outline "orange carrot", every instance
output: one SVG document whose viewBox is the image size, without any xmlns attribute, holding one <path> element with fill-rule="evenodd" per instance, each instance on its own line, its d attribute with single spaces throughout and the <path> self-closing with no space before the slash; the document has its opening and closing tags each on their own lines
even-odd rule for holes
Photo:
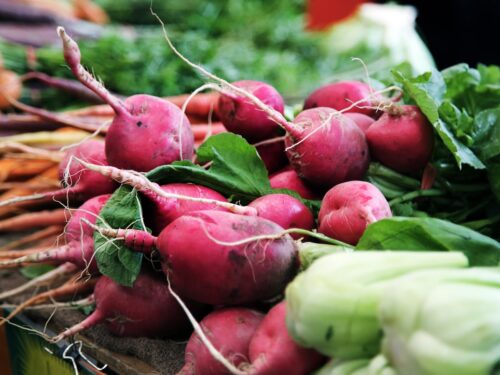
<svg viewBox="0 0 500 375">
<path fill-rule="evenodd" d="M 52 161 L 38 159 L 31 160 L 12 158 L 5 158 L 0 161 L 0 182 L 30 177 L 41 173 L 45 171 L 56 164 Z"/>
<path fill-rule="evenodd" d="M 195 141 L 204 139 L 209 135 L 213 135 L 228 131 L 226 129 L 222 123 L 215 123 L 211 125 L 207 124 L 203 124 L 197 125 L 192 126 L 192 129 L 194 136 Z"/>
<path fill-rule="evenodd" d="M 57 236 L 63 233 L 64 227 L 57 225 L 53 225 L 35 232 L 20 239 L 9 242 L 0 247 L 0 257 L 2 257 L 2 252 L 13 249 L 28 245 L 38 241 L 49 239 L 53 241 L 55 240 L 54 236 Z"/>
<path fill-rule="evenodd" d="M 45 227 L 55 225 L 64 225 L 67 220 L 67 211 L 62 208 L 57 209 L 40 211 L 22 214 L 8 219 L 0 220 L 0 232 L 24 231 L 39 227 Z"/>
</svg>

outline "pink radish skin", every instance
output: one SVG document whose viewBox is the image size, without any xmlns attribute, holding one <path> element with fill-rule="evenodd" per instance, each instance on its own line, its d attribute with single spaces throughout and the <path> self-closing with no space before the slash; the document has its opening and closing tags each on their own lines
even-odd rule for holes
<svg viewBox="0 0 500 375">
<path fill-rule="evenodd" d="M 237 367 L 241 364 L 248 362 L 248 347 L 254 333 L 264 317 L 262 313 L 252 310 L 244 308 L 226 308 L 209 313 L 201 322 L 201 326 L 203 331 L 214 346 L 226 359 Z M 216 360 L 208 350 L 197 334 L 193 333 L 188 342 L 185 353 L 185 365 L 177 375 L 230 375 L 231 373 L 221 363 Z"/>
<path fill-rule="evenodd" d="M 279 134 L 279 126 L 273 121 L 269 119 L 267 114 L 258 108 L 247 99 L 236 94 L 222 93 L 216 107 L 216 114 L 228 130 L 234 133 L 242 135 L 246 139 L 252 142 L 274 137 Z M 258 98 L 264 103 L 282 114 L 284 111 L 284 101 L 280 94 L 271 85 L 257 81 L 245 80 L 232 83 L 235 86 L 244 89 Z"/>
<path fill-rule="evenodd" d="M 369 162 L 368 147 L 363 133 L 353 121 L 335 110 L 328 108 L 313 108 L 300 113 L 293 121 L 294 127 L 288 130 L 289 134 L 286 139 L 287 153 L 290 163 L 300 177 L 319 187 L 328 188 L 343 182 L 362 178 L 368 168 Z"/>
<path fill-rule="evenodd" d="M 407 105 L 403 105 L 395 108 L 390 112 L 384 113 L 377 121 L 372 124 L 366 132 L 366 136 L 372 157 L 390 168 L 402 173 L 408 173 L 415 174 L 421 172 L 429 161 L 432 155 L 434 138 L 432 126 L 417 106 Z"/>
<path fill-rule="evenodd" d="M 268 220 L 253 216 L 246 216 L 220 211 L 199 211 L 183 215 L 175 220 L 162 231 L 157 241 L 157 246 L 162 258 L 162 266 L 165 273 L 169 275 L 173 289 L 192 300 L 213 305 L 231 305 L 254 302 L 271 298 L 279 294 L 296 273 L 298 264 L 296 246 L 290 235 L 283 235 L 278 239 L 253 241 L 238 245 L 219 244 L 214 241 L 232 242 L 244 240 L 256 236 L 282 233 L 283 228 Z"/>
<path fill-rule="evenodd" d="M 288 164 L 288 160 L 285 151 L 285 141 L 278 141 L 270 143 L 255 146 L 260 157 L 263 161 L 269 174 L 271 174 L 286 166 Z"/>
<path fill-rule="evenodd" d="M 361 113 L 351 112 L 347 112 L 349 113 L 344 113 L 344 115 L 354 121 L 357 126 L 364 132 L 362 133 L 366 133 L 367 129 L 375 122 L 375 119 L 371 117 Z"/>
<path fill-rule="evenodd" d="M 306 99 L 304 105 L 304 110 L 319 107 L 325 107 L 332 108 L 338 111 L 342 110 L 352 105 L 354 103 L 366 99 L 366 101 L 361 102 L 356 106 L 348 110 L 347 112 L 352 112 L 361 113 L 372 117 L 375 114 L 376 110 L 372 108 L 361 108 L 364 107 L 375 107 L 377 98 L 369 98 L 371 93 L 370 86 L 365 83 L 357 81 L 342 81 L 325 85 L 312 92 Z"/>
<path fill-rule="evenodd" d="M 81 56 L 79 48 L 75 41 L 68 36 L 62 28 L 58 28 L 58 32 L 63 42 L 65 60 L 76 78 L 100 97 L 113 108 L 115 115 L 106 135 L 106 156 L 109 163 L 119 168 L 132 169 L 138 171 L 148 171 L 158 166 L 171 163 L 177 160 L 192 159 L 194 146 L 194 137 L 188 119 L 177 106 L 163 99 L 147 95 L 135 95 L 123 101 L 114 97 L 93 77 L 80 64 Z"/>
<path fill-rule="evenodd" d="M 101 276 L 95 287 L 94 293 L 96 304 L 95 311 L 83 321 L 65 331 L 57 337 L 56 341 L 66 338 L 100 323 L 105 323 L 108 331 L 117 336 L 124 337 L 162 337 L 174 338 L 182 336 L 190 331 L 190 324 L 184 312 L 175 299 L 170 293 L 165 279 L 143 272 L 138 277 L 131 288 L 118 284 L 106 276 Z M 195 315 L 204 310 L 201 305 L 188 302 L 188 306 Z"/>
<path fill-rule="evenodd" d="M 94 229 L 82 220 L 84 219 L 94 225 L 99 213 L 109 199 L 111 195 L 102 195 L 90 199 L 74 211 L 65 229 L 65 233 L 66 245 L 59 247 L 36 253 L 12 260 L 0 263 L 1 266 L 6 265 L 27 263 L 55 262 L 60 264 L 68 262 L 72 263 L 80 269 L 88 268 L 91 273 L 97 273 L 98 270 L 94 255 L 94 238 L 93 240 Z"/>
<path fill-rule="evenodd" d="M 388 202 L 378 188 L 368 182 L 360 181 L 350 181 L 337 185 L 329 190 L 323 199 L 318 218 L 319 224 L 319 232 L 338 240 L 354 245 L 357 243 L 368 225 L 376 221 L 392 216 Z"/>
<path fill-rule="evenodd" d="M 272 308 L 266 315 L 255 332 L 249 344 L 249 357 L 251 364 L 249 375 L 274 375 L 278 374 L 295 375 L 308 375 L 321 366 L 325 361 L 325 357 L 313 350 L 299 347 L 292 339 L 288 333 L 285 320 L 286 316 L 286 306 L 284 301 Z"/>
<path fill-rule="evenodd" d="M 293 169 L 287 168 L 275 174 L 270 177 L 270 184 L 272 188 L 277 189 L 288 189 L 297 192 L 302 198 L 307 199 L 317 199 L 318 195 L 309 187 L 306 184 L 297 174 Z"/>
<path fill-rule="evenodd" d="M 145 217 L 147 226 L 153 229 L 153 233 L 159 234 L 164 228 L 174 220 L 183 215 L 190 212 L 204 210 L 220 210 L 227 211 L 225 208 L 208 203 L 191 201 L 179 199 L 162 197 L 150 190 L 144 190 L 140 191 L 148 198 L 145 205 L 146 216 Z M 211 199 L 223 202 L 227 202 L 226 198 L 216 191 L 206 187 L 193 184 L 181 183 L 174 183 L 161 186 L 161 189 L 169 193 L 198 198 Z"/>
<path fill-rule="evenodd" d="M 257 215 L 262 218 L 269 220 L 279 225 L 284 229 L 295 228 L 310 230 L 314 227 L 314 218 L 312 212 L 299 200 L 287 194 L 269 194 L 256 199 L 249 204 L 250 207 L 254 207 L 257 211 Z M 300 234 L 291 234 L 291 237 L 296 240 L 305 236 Z"/>
</svg>

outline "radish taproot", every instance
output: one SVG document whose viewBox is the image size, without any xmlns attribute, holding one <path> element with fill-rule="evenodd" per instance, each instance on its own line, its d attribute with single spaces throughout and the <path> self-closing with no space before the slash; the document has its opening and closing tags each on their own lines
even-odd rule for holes
<svg viewBox="0 0 500 375">
<path fill-rule="evenodd" d="M 72 215 L 65 229 L 65 234 L 66 244 L 58 247 L 28 255 L 7 261 L 0 262 L 0 267 L 19 265 L 26 263 L 32 263 L 49 262 L 64 263 L 69 262 L 74 264 L 80 269 L 87 269 L 91 272 L 97 272 L 97 266 L 94 256 L 94 241 L 93 237 L 94 231 L 93 227 L 86 223 L 95 224 L 98 217 L 99 213 L 109 199 L 111 195 L 102 195 L 90 199 L 78 208 Z"/>
<path fill-rule="evenodd" d="M 65 32 L 63 28 L 59 26 L 58 33 L 63 42 L 64 56 L 66 61 L 76 78 L 99 96 L 114 109 L 115 115 L 106 135 L 106 156 L 109 163 L 114 166 L 141 171 L 148 171 L 158 166 L 171 163 L 177 160 L 191 160 L 193 155 L 194 139 L 189 121 L 185 115 L 177 106 L 163 99 L 147 95 L 134 95 L 122 101 L 111 95 L 91 74 L 86 71 L 80 63 L 81 55 L 78 45 Z"/>
<path fill-rule="evenodd" d="M 228 361 L 236 368 L 241 364 L 247 364 L 248 360 L 248 352 L 249 344 L 257 328 L 265 315 L 257 311 L 245 308 L 224 308 L 213 312 L 209 314 L 201 321 L 201 325 L 203 332 L 209 339 L 215 349 Z M 233 374 L 223 364 L 219 362 L 207 348 L 195 331 L 191 336 L 186 347 L 185 354 L 185 364 L 178 375 L 218 375 Z"/>
<path fill-rule="evenodd" d="M 250 141 L 258 141 L 278 135 L 280 130 L 279 126 L 254 104 L 246 98 L 230 91 L 223 91 L 220 96 L 216 108 L 216 114 L 228 130 L 234 133 L 241 135 L 246 139 Z M 283 114 L 284 110 L 284 101 L 282 97 L 275 88 L 266 83 L 257 81 L 244 80 L 232 83 L 233 86 L 240 88 L 250 93 L 262 101 L 266 105 Z"/>
<path fill-rule="evenodd" d="M 425 116 L 417 106 L 409 105 L 399 105 L 391 108 L 369 127 L 365 134 L 373 158 L 390 168 L 402 173 L 420 173 L 429 161 L 432 155 L 434 139 L 433 128 Z"/>
<path fill-rule="evenodd" d="M 172 338 L 179 337 L 189 332 L 190 328 L 189 322 L 182 309 L 170 293 L 165 280 L 148 272 L 141 272 L 132 287 L 121 286 L 108 277 L 102 275 L 95 286 L 94 293 L 96 305 L 94 312 L 81 322 L 63 332 L 52 340 L 57 342 L 100 323 L 105 323 L 108 330 L 114 335 L 124 337 L 167 337 Z M 204 307 L 195 303 L 188 302 L 191 311 L 198 313 L 203 312 Z"/>
<path fill-rule="evenodd" d="M 274 375 L 278 374 L 295 375 L 308 375 L 321 366 L 325 361 L 325 357 L 313 350 L 301 347 L 293 341 L 287 330 L 286 323 L 286 306 L 284 300 L 273 307 L 266 315 L 256 330 L 249 344 L 248 353 L 250 362 L 249 375 Z"/>
<path fill-rule="evenodd" d="M 306 99 L 304 105 L 304 110 L 319 107 L 327 107 L 332 108 L 338 111 L 345 109 L 355 103 L 360 102 L 356 105 L 346 111 L 360 113 L 370 116 L 374 115 L 378 104 L 377 97 L 373 97 L 372 90 L 368 84 L 358 81 L 341 81 L 339 82 L 327 84 L 313 91 Z"/>
<path fill-rule="evenodd" d="M 360 181 L 350 181 L 335 186 L 327 192 L 323 199 L 318 217 L 319 225 L 319 232 L 338 240 L 354 245 L 356 244 L 369 224 L 381 219 L 392 216 L 388 202 L 378 188 L 368 182 Z"/>
<path fill-rule="evenodd" d="M 299 199 L 287 194 L 268 194 L 254 200 L 248 206 L 256 209 L 259 217 L 269 220 L 279 225 L 284 229 L 299 228 L 309 230 L 313 228 L 314 224 L 314 218 L 312 212 Z M 295 233 L 290 236 L 296 240 L 304 236 L 302 234 Z"/>
</svg>

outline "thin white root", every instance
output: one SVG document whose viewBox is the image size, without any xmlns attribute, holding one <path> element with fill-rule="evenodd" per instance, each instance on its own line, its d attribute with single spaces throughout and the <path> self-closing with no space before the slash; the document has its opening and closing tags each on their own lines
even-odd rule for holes
<svg viewBox="0 0 500 375">
<path fill-rule="evenodd" d="M 76 309 L 87 306 L 91 305 L 96 301 L 93 295 L 90 296 L 76 301 L 64 302 L 55 302 L 53 303 L 36 305 L 27 307 L 26 310 L 34 311 L 39 310 L 47 310 L 54 309 L 61 310 Z M 0 304 L 0 309 L 13 309 L 19 306 L 15 304 Z"/>
<path fill-rule="evenodd" d="M 196 333 L 200 338 L 203 343 L 212 356 L 225 367 L 231 374 L 238 375 L 247 375 L 247 373 L 241 370 L 236 367 L 223 356 L 213 345 L 207 337 L 203 331 L 202 327 L 196 320 L 180 297 L 172 290 L 169 278 L 167 273 L 167 283 L 169 291 L 171 294 L 177 301 L 186 314 Z"/>
</svg>

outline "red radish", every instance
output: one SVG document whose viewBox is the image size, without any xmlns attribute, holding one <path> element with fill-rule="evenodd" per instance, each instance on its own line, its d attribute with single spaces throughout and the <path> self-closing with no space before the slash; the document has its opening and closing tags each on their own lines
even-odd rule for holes
<svg viewBox="0 0 500 375">
<path fill-rule="evenodd" d="M 306 184 L 297 174 L 295 170 L 287 168 L 270 177 L 270 184 L 272 188 L 277 189 L 288 189 L 297 192 L 302 198 L 307 199 L 316 199 L 318 198 L 314 191 L 309 187 Z"/>
<path fill-rule="evenodd" d="M 358 127 L 365 133 L 368 128 L 375 122 L 375 119 L 367 115 L 360 113 L 352 112 L 351 112 L 344 113 L 345 116 L 353 120 Z"/>
<path fill-rule="evenodd" d="M 81 55 L 78 45 L 65 32 L 63 28 L 59 27 L 58 32 L 63 42 L 65 60 L 76 78 L 98 95 L 113 108 L 115 115 L 106 136 L 106 156 L 109 163 L 114 166 L 141 171 L 148 171 L 161 165 L 172 163 L 173 161 L 192 158 L 194 139 L 188 119 L 177 106 L 163 99 L 147 95 L 135 95 L 123 101 L 114 97 L 93 77 L 80 64 Z"/>
<path fill-rule="evenodd" d="M 27 196 L 18 197 L 6 200 L 0 203 L 0 206 L 4 206 L 30 200 L 71 200 L 80 202 L 99 195 L 112 193 L 116 188 L 116 183 L 111 179 L 99 173 L 88 170 L 74 160 L 74 158 L 91 162 L 105 167 L 107 163 L 104 151 L 104 143 L 96 140 L 87 140 L 74 148 L 70 149 L 66 154 L 59 166 L 59 177 L 67 187 L 54 191 Z"/>
<path fill-rule="evenodd" d="M 325 358 L 317 352 L 313 350 L 300 347 L 292 339 L 288 333 L 285 320 L 286 316 L 286 306 L 284 300 L 272 308 L 266 315 L 255 332 L 250 342 L 248 351 L 251 365 L 248 375 L 274 375 L 278 374 L 295 375 L 308 375 L 321 366 L 325 362 Z"/>
<path fill-rule="evenodd" d="M 327 188 L 346 181 L 360 179 L 365 173 L 369 164 L 369 154 L 364 134 L 353 121 L 333 109 L 321 107 L 303 111 L 293 121 L 294 126 L 288 129 L 289 134 L 286 140 L 287 154 L 291 164 L 299 176 L 317 186 Z"/>
<path fill-rule="evenodd" d="M 323 199 L 318 218 L 319 224 L 319 232 L 338 240 L 354 245 L 356 244 L 369 224 L 381 219 L 392 216 L 388 202 L 376 186 L 364 181 L 350 181 L 335 186 L 327 192 Z"/>
<path fill-rule="evenodd" d="M 110 197 L 110 195 L 101 195 L 88 200 L 73 213 L 65 229 L 65 233 L 66 245 L 3 262 L 0 262 L 0 266 L 7 266 L 26 263 L 53 262 L 62 263 L 70 262 L 82 269 L 89 267 L 89 271 L 93 272 L 97 272 L 97 265 L 94 258 L 94 250 L 93 227 L 88 225 L 87 222 L 95 224 L 99 213 Z"/>
<path fill-rule="evenodd" d="M 383 114 L 377 121 L 372 124 L 366 132 L 366 136 L 370 149 L 371 154 L 374 158 L 390 168 L 402 173 L 417 173 L 422 171 L 431 158 L 434 139 L 433 130 L 432 126 L 416 105 L 401 105 L 394 108 Z"/>
<path fill-rule="evenodd" d="M 298 199 L 286 194 L 269 194 L 256 199 L 248 205 L 255 208 L 259 217 L 269 220 L 279 225 L 284 229 L 299 228 L 309 230 L 313 228 L 314 224 L 314 218 L 312 212 Z M 291 234 L 291 238 L 298 239 L 305 236 L 299 234 Z"/>
<path fill-rule="evenodd" d="M 166 280 L 143 271 L 137 278 L 132 287 L 126 287 L 118 284 L 106 276 L 101 276 L 95 286 L 94 293 L 97 308 L 85 320 L 66 330 L 53 339 L 56 342 L 80 332 L 100 323 L 105 323 L 108 330 L 116 336 L 137 337 L 167 337 L 171 338 L 178 337 L 189 332 L 190 324 L 182 309 L 169 291 Z M 202 306 L 189 302 L 190 310 L 202 312 Z"/>
<path fill-rule="evenodd" d="M 346 112 L 355 112 L 364 114 L 370 116 L 374 115 L 376 111 L 374 108 L 378 104 L 377 97 L 370 97 L 372 93 L 369 85 L 365 83 L 357 81 L 339 81 L 341 82 L 332 83 L 322 86 L 310 94 L 306 99 L 304 105 L 304 110 L 319 107 L 328 107 L 340 111 L 352 105 L 352 103 L 362 101 L 354 107 Z M 362 108 L 364 107 L 371 107 L 369 108 Z M 366 99 L 365 101 L 361 100 Z"/>
<path fill-rule="evenodd" d="M 226 208 L 210 203 L 203 201 L 197 201 L 173 198 L 167 198 L 160 196 L 152 190 L 146 189 L 142 189 L 141 191 L 148 199 L 144 207 L 146 223 L 148 227 L 152 228 L 153 233 L 158 233 L 170 223 L 177 218 L 185 214 L 193 211 L 208 210 L 227 210 Z M 173 184 L 162 185 L 161 189 L 167 193 L 195 198 L 199 198 L 223 202 L 227 202 L 227 199 L 219 193 L 207 187 L 193 184 L 181 183 L 171 183 Z"/>
<path fill-rule="evenodd" d="M 224 91 L 220 96 L 216 109 L 217 115 L 227 129 L 232 132 L 241 135 L 249 141 L 259 141 L 265 139 L 270 138 L 279 134 L 279 127 L 273 120 L 269 119 L 267 114 L 261 110 L 246 98 L 234 93 Z M 266 104 L 282 114 L 284 111 L 284 101 L 280 94 L 271 85 L 258 81 L 245 80 L 235 82 L 231 84 L 252 94 Z"/>
<path fill-rule="evenodd" d="M 268 220 L 253 216 L 244 216 L 221 211 L 199 211 L 181 216 L 165 228 L 158 237 L 157 246 L 163 260 L 162 265 L 164 272 L 169 275 L 172 287 L 181 294 L 195 301 L 216 305 L 231 305 L 254 302 L 271 298 L 282 292 L 287 283 L 292 279 L 298 267 L 297 248 L 290 235 L 284 235 L 276 239 L 256 240 L 239 244 L 228 244 L 257 236 L 283 233 L 283 228 Z"/>
<path fill-rule="evenodd" d="M 248 347 L 254 333 L 264 317 L 262 313 L 252 310 L 244 308 L 226 308 L 209 313 L 201 322 L 201 326 L 205 334 L 216 349 L 231 363 L 236 367 L 241 364 L 248 362 Z M 185 365 L 177 375 L 219 375 L 232 374 L 226 367 L 215 359 L 196 333 L 193 333 L 190 338 L 185 351 Z"/>
<path fill-rule="evenodd" d="M 263 161 L 269 174 L 274 173 L 288 164 L 288 160 L 285 151 L 285 144 L 284 140 L 279 140 L 271 142 L 264 141 L 257 144 L 255 146 L 260 157 Z"/>
</svg>

